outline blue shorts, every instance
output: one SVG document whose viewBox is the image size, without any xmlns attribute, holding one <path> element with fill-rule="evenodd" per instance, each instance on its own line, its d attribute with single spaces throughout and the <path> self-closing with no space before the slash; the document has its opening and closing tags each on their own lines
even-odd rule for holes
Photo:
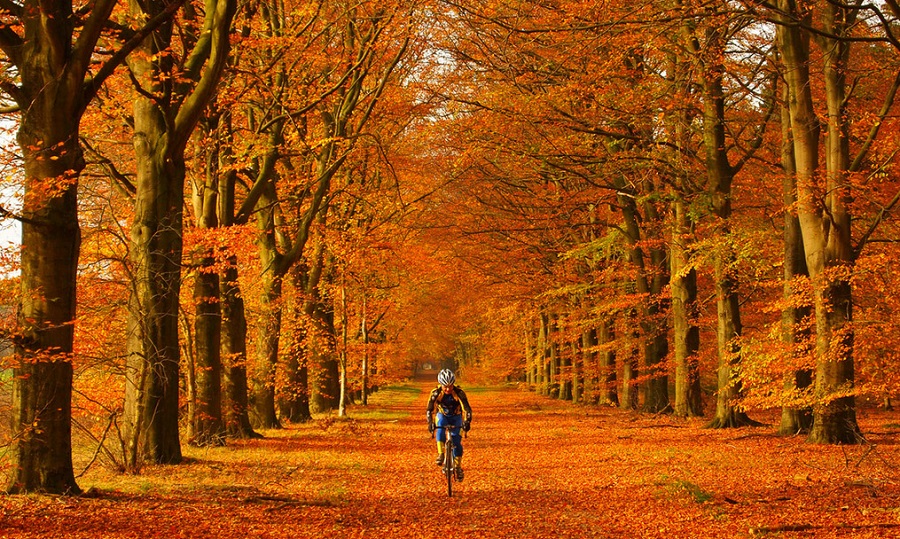
<svg viewBox="0 0 900 539">
<path fill-rule="evenodd" d="M 461 457 L 463 453 L 460 430 L 463 424 L 463 418 L 462 414 L 452 415 L 445 415 L 439 412 L 436 417 L 436 423 L 435 436 L 437 441 L 444 442 L 444 429 L 449 428 L 451 432 L 451 437 L 454 444 L 454 457 Z"/>
</svg>

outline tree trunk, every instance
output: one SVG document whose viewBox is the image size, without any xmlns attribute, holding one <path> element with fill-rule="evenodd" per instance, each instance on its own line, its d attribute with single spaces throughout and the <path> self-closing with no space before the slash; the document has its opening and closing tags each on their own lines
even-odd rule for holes
<svg viewBox="0 0 900 539">
<path fill-rule="evenodd" d="M 208 3 L 201 35 L 182 35 L 188 45 L 196 46 L 187 63 L 178 67 L 179 76 L 175 77 L 174 55 L 166 53 L 173 34 L 174 25 L 170 20 L 148 36 L 128 62 L 134 81 L 142 87 L 134 100 L 134 144 L 136 164 L 135 214 L 131 230 L 129 253 L 133 278 L 129 327 L 126 381 L 126 429 L 132 466 L 145 459 L 157 463 L 178 463 L 182 458 L 179 437 L 179 350 L 178 317 L 182 254 L 182 226 L 185 171 L 184 150 L 205 108 L 212 96 L 228 56 L 230 26 L 236 7 L 235 0 L 219 0 Z M 154 18 L 167 7 L 167 2 L 141 2 L 130 0 L 128 8 L 137 19 Z"/>
<path fill-rule="evenodd" d="M 176 463 L 181 461 L 178 424 L 179 341 L 178 324 L 179 295 L 181 282 L 180 267 L 182 252 L 181 230 L 184 181 L 184 164 L 171 159 L 167 145 L 166 121 L 156 103 L 140 96 L 134 103 L 134 145 L 137 162 L 135 209 L 129 256 L 134 278 L 130 314 L 134 321 L 129 325 L 136 332 L 128 338 L 128 372 L 126 390 L 126 414 L 132 455 L 159 463 Z M 151 81 L 155 72 L 146 60 L 135 60 L 131 68 L 138 80 Z"/>
<path fill-rule="evenodd" d="M 712 428 L 725 428 L 754 424 L 747 416 L 736 408 L 735 400 L 742 392 L 740 380 L 736 379 L 735 367 L 740 364 L 740 349 L 737 341 L 742 333 L 737 284 L 732 268 L 735 262 L 735 255 L 731 245 L 730 230 L 732 187 L 734 170 L 728 160 L 725 127 L 725 98 L 723 88 L 723 67 L 717 52 L 721 50 L 723 29 L 708 30 L 706 36 L 705 51 L 693 50 L 695 55 L 707 54 L 710 60 L 701 59 L 703 99 L 703 143 L 706 160 L 708 187 L 721 244 L 714 257 L 718 322 L 717 327 L 718 380 L 716 414 L 708 426 Z"/>
<path fill-rule="evenodd" d="M 581 336 L 581 369 L 583 388 L 583 395 L 582 399 L 586 404 L 595 405 L 600 401 L 600 396 L 605 390 L 605 370 L 599 363 L 599 355 L 596 350 L 598 343 L 596 329 L 593 328 L 582 331 Z"/>
<path fill-rule="evenodd" d="M 361 329 L 361 333 L 363 348 L 363 356 L 361 366 L 361 405 L 368 405 L 369 381 L 369 334 L 367 312 L 367 297 L 364 292 L 362 304 Z"/>
<path fill-rule="evenodd" d="M 275 391 L 276 369 L 278 361 L 282 314 L 282 277 L 266 271 L 263 276 L 263 291 L 261 296 L 260 319 L 256 342 L 256 366 L 252 380 L 251 405 L 251 423 L 258 428 L 265 429 L 282 428 L 276 413 Z M 263 268 L 268 263 L 264 259 Z"/>
<path fill-rule="evenodd" d="M 221 385 L 222 373 L 221 350 L 222 322 L 219 298 L 221 294 L 218 273 L 215 269 L 215 254 L 210 247 L 201 246 L 202 251 L 194 254 L 193 266 L 197 272 L 193 294 L 195 313 L 194 325 L 196 381 L 196 400 L 191 443 L 199 446 L 224 445 L 225 430 L 222 412 L 222 396 Z M 196 191 L 195 200 L 195 211 L 198 227 L 207 230 L 218 228 L 218 156 L 214 153 L 208 157 L 206 180 Z"/>
<path fill-rule="evenodd" d="M 554 313 L 548 317 L 548 323 L 547 344 L 549 353 L 548 362 L 548 388 L 550 398 L 559 398 L 561 390 L 560 369 L 561 364 L 559 354 L 559 347 L 557 341 L 559 337 L 559 332 L 557 322 L 557 317 Z"/>
<path fill-rule="evenodd" d="M 778 42 L 785 67 L 785 77 L 790 93 L 789 107 L 797 172 L 798 215 L 808 269 L 813 286 L 816 338 L 815 404 L 813 408 L 813 423 L 808 440 L 817 443 L 856 443 L 861 439 L 856 419 L 855 402 L 852 391 L 854 382 L 852 315 L 852 298 L 849 276 L 854 261 L 850 239 L 849 193 L 845 175 L 849 167 L 849 153 L 843 109 L 846 96 L 844 72 L 850 44 L 842 40 L 822 37 L 829 136 L 826 145 L 826 172 L 823 190 L 819 167 L 819 122 L 814 109 L 810 86 L 809 37 L 798 25 L 790 24 L 779 27 Z M 853 24 L 855 12 L 827 3 L 822 7 L 827 34 L 841 35 Z M 778 6 L 790 19 L 810 21 L 809 13 L 799 12 L 795 4 L 787 0 L 779 0 Z M 826 193 L 823 201 L 820 192 Z"/>
<path fill-rule="evenodd" d="M 4 11 L 4 32 L 0 33 L 0 42 L 8 78 L 4 82 L 4 102 L 8 106 L 13 98 L 20 114 L 17 140 L 24 165 L 24 186 L 19 287 L 21 296 L 16 321 L 12 386 L 12 442 L 8 450 L 10 470 L 7 493 L 42 492 L 57 494 L 75 494 L 80 492 L 73 473 L 71 427 L 73 327 L 76 311 L 76 280 L 81 237 L 78 219 L 77 182 L 85 164 L 79 142 L 80 121 L 94 94 L 121 60 L 98 66 L 93 63 L 96 44 L 116 2 L 103 0 L 94 2 L 89 13 L 74 14 L 71 1 L 63 1 L 15 3 Z"/>
<path fill-rule="evenodd" d="M 670 264 L 675 375 L 675 397 L 674 414 L 679 417 L 694 417 L 703 415 L 698 353 L 700 346 L 700 330 L 698 325 L 699 307 L 697 300 L 697 273 L 692 261 L 693 245 L 695 240 L 694 223 L 690 216 L 689 205 L 695 198 L 696 190 L 685 173 L 678 173 L 675 179 L 672 207 L 672 240 L 670 246 Z M 690 61 L 685 54 L 672 51 L 669 55 L 667 78 L 673 85 L 673 92 L 679 100 L 691 101 Z M 673 115 L 674 122 L 671 128 L 677 148 L 673 158 L 678 164 L 689 151 L 691 126 L 695 113 L 691 108 L 686 107 Z M 686 29 L 688 40 L 691 40 L 691 29 Z"/>
<path fill-rule="evenodd" d="M 600 394 L 600 398 L 599 403 L 609 405 L 619 405 L 619 401 L 616 383 L 617 372 L 616 365 L 616 352 L 610 345 L 614 342 L 615 338 L 612 318 L 602 320 L 599 328 L 598 337 L 599 344 L 605 347 L 600 355 L 601 359 L 600 364 L 601 367 L 600 378 L 603 390 Z"/>
<path fill-rule="evenodd" d="M 659 249 L 653 249 L 650 254 L 649 268 L 646 254 L 641 246 L 642 233 L 639 222 L 638 208 L 633 197 L 622 194 L 618 196 L 625 224 L 630 262 L 634 265 L 636 276 L 633 284 L 636 293 L 643 297 L 641 305 L 634 313 L 641 318 L 636 321 L 640 330 L 640 366 L 642 375 L 646 377 L 646 381 L 635 387 L 637 403 L 644 412 L 655 413 L 660 412 L 669 408 L 668 388 L 668 377 L 665 370 L 660 369 L 668 350 L 665 325 L 659 323 L 660 307 L 660 294 L 664 285 L 668 280 L 668 272 L 665 267 L 665 255 Z M 644 206 L 648 221 L 659 219 L 649 204 Z M 629 366 L 626 370 L 629 384 L 637 375 Z M 622 189 L 626 188 L 623 183 L 619 185 Z"/>
<path fill-rule="evenodd" d="M 539 382 L 538 386 L 540 394 L 546 396 L 550 396 L 550 384 L 551 376 L 550 369 L 549 338 L 549 316 L 542 310 L 540 313 L 537 345 L 538 347 L 537 362 L 537 371 Z"/>
<path fill-rule="evenodd" d="M 232 254 L 227 257 L 226 267 L 220 273 L 221 337 L 221 347 L 220 356 L 223 363 L 225 390 L 225 401 L 223 413 L 226 433 L 233 438 L 254 438 L 260 435 L 253 430 L 249 417 L 249 389 L 247 371 L 247 324 L 243 300 L 238 281 L 237 256 Z M 233 134 L 230 114 L 225 112 L 220 121 L 221 135 L 219 139 L 225 138 L 221 145 L 220 154 L 223 164 L 220 168 L 226 170 L 219 182 L 218 210 L 218 220 L 221 227 L 229 227 L 235 225 L 235 188 L 236 178 L 229 144 Z"/>
<path fill-rule="evenodd" d="M 222 339 L 221 357 L 225 366 L 225 389 L 227 405 L 225 409 L 225 424 L 228 435 L 237 438 L 254 438 L 260 436 L 253 430 L 249 417 L 249 388 L 247 372 L 247 353 L 246 344 L 247 326 L 243 302 L 237 280 L 237 264 L 236 257 L 231 257 L 221 279 Z"/>
<path fill-rule="evenodd" d="M 846 111 L 846 73 L 851 43 L 843 40 L 821 37 L 824 66 L 825 92 L 828 115 L 826 145 L 826 188 L 825 205 L 828 209 L 826 217 L 819 206 L 812 207 L 808 183 L 800 200 L 800 221 L 807 261 L 815 293 L 817 363 L 815 381 L 816 404 L 813 410 L 813 423 L 808 440 L 817 443 L 859 443 L 862 439 L 856 416 L 854 389 L 855 376 L 853 354 L 854 341 L 852 288 L 850 280 L 855 262 L 851 237 L 851 217 L 849 213 L 852 196 L 847 176 L 850 166 L 848 123 Z M 828 3 L 823 8 L 824 25 L 827 33 L 842 36 L 854 25 L 856 11 Z M 823 225 L 826 218 L 831 227 Z"/>
<path fill-rule="evenodd" d="M 697 299 L 697 274 L 694 268 L 688 266 L 689 250 L 686 245 L 692 235 L 687 219 L 683 200 L 677 200 L 674 206 L 674 236 L 670 250 L 671 264 L 672 320 L 673 318 L 675 374 L 675 397 L 674 414 L 679 417 L 694 417 L 702 415 L 701 391 L 698 355 L 700 344 L 700 335 L 697 323 L 698 310 Z"/>
<path fill-rule="evenodd" d="M 306 422 L 312 418 L 309 399 L 309 375 L 308 366 L 309 362 L 308 321 L 303 309 L 305 302 L 299 300 L 294 302 L 291 314 L 292 320 L 291 326 L 292 330 L 291 347 L 287 354 L 287 375 L 288 385 L 283 414 L 289 421 L 296 423 Z M 305 290 L 305 269 L 300 265 L 295 265 L 291 270 L 291 278 L 294 290 Z"/>
<path fill-rule="evenodd" d="M 808 307 L 798 306 L 794 281 L 799 277 L 808 277 L 799 222 L 794 209 L 796 202 L 796 172 L 789 111 L 786 105 L 782 110 L 781 118 L 782 130 L 782 151 L 781 156 L 784 172 L 782 186 L 785 211 L 784 220 L 784 254 L 783 291 L 785 307 L 782 312 L 782 340 L 788 348 L 789 360 L 800 361 L 809 354 L 806 348 L 810 336 L 806 326 L 811 313 Z M 796 406 L 791 404 L 808 391 L 812 383 L 812 371 L 804 366 L 792 364 L 784 378 L 784 397 L 788 402 L 783 405 L 779 433 L 783 435 L 794 435 L 800 433 L 808 433 L 812 423 L 812 409 L 806 406 Z M 785 104 L 790 101 L 790 91 L 786 85 L 783 91 Z"/>
<path fill-rule="evenodd" d="M 339 358 L 339 384 L 338 417 L 346 417 L 347 395 L 347 381 L 348 347 L 349 342 L 348 329 L 348 319 L 346 291 L 346 277 L 342 268 L 341 281 L 340 301 L 341 323 L 341 338 Z"/>
<path fill-rule="evenodd" d="M 77 123 L 63 115 L 52 121 L 52 102 L 44 103 L 45 96 L 32 106 L 37 109 L 24 114 L 18 137 L 25 161 L 25 194 L 22 214 L 21 297 L 17 319 L 19 335 L 15 341 L 15 357 L 12 392 L 14 441 L 11 452 L 13 472 L 7 489 L 9 493 L 42 492 L 61 494 L 76 494 L 81 491 L 75 480 L 72 461 L 71 422 L 73 328 L 76 300 L 75 284 L 80 241 L 80 231 L 77 216 L 77 176 L 83 165 L 80 149 L 77 144 Z M 57 196 L 48 196 L 45 189 L 52 186 L 62 189 Z M 53 126 L 47 130 L 46 118 Z"/>
</svg>

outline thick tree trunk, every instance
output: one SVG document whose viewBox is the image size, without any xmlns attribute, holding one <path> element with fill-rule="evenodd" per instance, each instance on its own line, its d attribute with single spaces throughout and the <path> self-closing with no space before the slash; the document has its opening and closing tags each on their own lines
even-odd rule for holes
<svg viewBox="0 0 900 539">
<path fill-rule="evenodd" d="M 247 326 L 243 303 L 237 280 L 236 260 L 232 259 L 221 278 L 222 336 L 221 356 L 225 367 L 225 388 L 226 398 L 225 417 L 226 431 L 229 436 L 237 438 L 254 438 L 260 435 L 253 430 L 249 417 L 249 388 L 247 372 L 247 350 L 246 346 Z"/>
<path fill-rule="evenodd" d="M 850 237 L 849 192 L 845 175 L 850 166 L 844 109 L 845 103 L 845 67 L 850 45 L 847 41 L 822 37 L 825 85 L 829 135 L 826 144 L 826 172 L 823 189 L 819 161 L 819 121 L 816 115 L 811 92 L 809 62 L 809 38 L 797 24 L 779 26 L 778 43 L 785 67 L 785 77 L 790 93 L 789 107 L 797 172 L 798 215 L 807 264 L 814 292 L 817 363 L 814 382 L 816 402 L 813 408 L 813 423 L 808 440 L 817 443 L 857 443 L 861 438 L 856 418 L 853 390 L 854 381 L 852 315 L 852 293 L 848 278 L 854 261 Z M 855 12 L 827 3 L 821 8 L 827 33 L 840 36 L 853 23 Z M 810 21 L 809 13 L 799 12 L 796 4 L 787 0 L 778 0 L 779 8 L 792 20 Z M 825 193 L 824 204 L 820 193 Z"/>
<path fill-rule="evenodd" d="M 174 56 L 166 51 L 172 39 L 174 24 L 170 21 L 148 36 L 128 62 L 134 81 L 141 86 L 134 100 L 134 144 L 136 167 L 135 213 L 131 231 L 129 256 L 133 278 L 129 327 L 126 381 L 126 429 L 132 466 L 137 466 L 140 459 L 158 463 L 177 463 L 182 459 L 179 435 L 179 344 L 178 317 L 182 256 L 182 227 L 185 173 L 184 150 L 220 78 L 229 50 L 229 31 L 236 6 L 235 0 L 218 0 L 207 4 L 201 34 L 182 34 L 186 44 L 197 46 L 175 77 Z M 167 8 L 167 2 L 129 0 L 129 11 L 139 20 L 155 17 Z"/>
<path fill-rule="evenodd" d="M 193 264 L 197 272 L 193 294 L 195 313 L 194 319 L 196 400 L 191 443 L 198 446 L 224 445 L 225 431 L 222 409 L 221 317 L 219 276 L 215 268 L 215 255 L 210 248 L 202 247 L 203 251 L 195 254 Z M 200 186 L 195 197 L 195 207 L 199 228 L 208 230 L 218 228 L 218 176 L 217 157 L 214 153 L 210 157 L 205 184 Z"/>
<path fill-rule="evenodd" d="M 34 103 L 35 110 L 24 115 L 18 138 L 25 160 L 25 194 L 22 214 L 21 297 L 17 319 L 19 335 L 15 341 L 15 360 L 13 372 L 13 408 L 12 425 L 15 435 L 11 451 L 12 471 L 7 491 L 11 493 L 36 492 L 75 494 L 81 492 L 74 478 L 72 459 L 71 422 L 73 327 L 75 312 L 75 284 L 80 241 L 80 231 L 77 216 L 77 176 L 83 165 L 80 149 L 77 144 L 77 124 L 71 116 L 52 119 L 52 95 L 50 103 Z M 59 189 L 59 195 L 50 195 L 47 189 Z"/>
<path fill-rule="evenodd" d="M 784 239 L 783 290 L 785 307 L 782 312 L 782 340 L 786 345 L 791 360 L 800 361 L 809 355 L 806 346 L 810 337 L 810 333 L 806 326 L 811 313 L 809 308 L 798 306 L 794 281 L 799 277 L 808 276 L 799 221 L 794 209 L 796 202 L 796 169 L 789 111 L 786 105 L 782 110 L 781 118 L 782 130 L 782 161 L 784 172 L 782 186 L 785 211 L 783 235 Z M 784 377 L 784 398 L 787 402 L 782 408 L 781 422 L 779 428 L 779 435 L 794 435 L 800 433 L 808 433 L 812 423 L 812 409 L 806 406 L 796 406 L 792 404 L 808 391 L 812 383 L 812 370 L 801 365 L 792 366 Z M 790 91 L 786 85 L 783 91 L 785 104 L 790 101 Z"/>
<path fill-rule="evenodd" d="M 251 404 L 251 423 L 258 428 L 265 429 L 282 428 L 276 412 L 275 390 L 276 370 L 278 360 L 282 315 L 281 297 L 282 289 L 282 280 L 280 276 L 264 275 L 260 311 L 260 322 L 256 342 L 256 366 L 252 381 Z"/>
<path fill-rule="evenodd" d="M 77 182 L 85 164 L 79 142 L 80 120 L 95 91 L 116 66 L 113 62 L 96 72 L 93 61 L 96 44 L 116 2 L 104 0 L 94 2 L 89 13 L 74 14 L 72 1 L 61 0 L 56 2 L 18 2 L 4 8 L 4 31 L 0 37 L 5 65 L 4 95 L 15 100 L 20 112 L 17 139 L 24 165 L 24 187 L 19 288 L 21 295 L 16 322 L 12 387 L 12 442 L 8 450 L 10 469 L 8 493 L 43 492 L 57 494 L 74 494 L 80 491 L 73 474 L 71 427 L 74 322 L 76 310 L 76 280 L 81 237 L 78 219 Z"/>
<path fill-rule="evenodd" d="M 670 246 L 670 264 L 675 375 L 675 395 L 674 414 L 679 417 L 694 417 L 703 415 L 698 353 L 700 346 L 700 330 L 698 325 L 699 307 L 697 300 L 697 273 L 691 260 L 695 241 L 694 224 L 689 211 L 689 204 L 695 199 L 696 189 L 685 173 L 677 175 L 672 205 L 672 240 Z M 669 56 L 667 78 L 672 83 L 674 95 L 688 103 L 691 99 L 690 60 L 685 54 L 673 51 Z M 690 152 L 691 124 L 695 113 L 688 107 L 672 115 L 674 122 L 670 128 L 678 150 L 672 158 L 677 162 Z M 686 27 L 687 38 L 690 42 L 692 30 Z"/>
<path fill-rule="evenodd" d="M 815 295 L 817 363 L 815 381 L 816 404 L 813 409 L 813 423 L 808 441 L 819 443 L 859 443 L 862 439 L 856 416 L 854 389 L 855 376 L 853 354 L 854 341 L 852 288 L 850 278 L 855 263 L 851 238 L 851 217 L 849 212 L 852 196 L 847 176 L 850 166 L 848 123 L 846 111 L 846 70 L 850 49 L 850 42 L 823 37 L 825 91 L 828 116 L 828 135 L 826 139 L 826 196 L 827 218 L 831 226 L 823 226 L 821 208 L 810 208 L 810 193 L 805 192 L 800 204 L 800 220 L 809 271 L 814 284 Z M 824 26 L 829 33 L 843 36 L 854 23 L 856 11 L 828 3 L 823 10 Z"/>
<path fill-rule="evenodd" d="M 673 333 L 675 369 L 675 397 L 674 414 L 679 417 L 694 417 L 702 415 L 702 404 L 698 355 L 700 344 L 700 335 L 697 323 L 698 310 L 697 299 L 697 279 L 696 270 L 692 267 L 688 267 L 689 250 L 686 244 L 692 236 L 687 219 L 683 200 L 675 201 L 673 241 L 670 249 Z"/>
<path fill-rule="evenodd" d="M 179 397 L 178 390 L 180 357 L 178 323 L 179 294 L 181 284 L 180 265 L 182 254 L 181 238 L 184 170 L 169 160 L 165 146 L 165 126 L 154 103 L 140 97 L 135 103 L 135 151 L 138 162 L 134 219 L 129 256 L 134 276 L 130 315 L 133 320 L 129 325 L 135 332 L 128 340 L 128 367 L 126 387 L 126 418 L 132 455 L 158 463 L 176 463 L 181 461 L 178 422 Z"/>
</svg>

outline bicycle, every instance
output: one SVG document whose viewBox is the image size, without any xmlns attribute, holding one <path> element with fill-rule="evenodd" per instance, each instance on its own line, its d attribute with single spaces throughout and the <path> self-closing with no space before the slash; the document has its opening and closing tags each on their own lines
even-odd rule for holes
<svg viewBox="0 0 900 539">
<path fill-rule="evenodd" d="M 454 429 L 462 430 L 462 427 L 448 425 L 443 427 L 444 433 L 444 457 L 442 467 L 442 472 L 445 476 L 447 481 L 447 487 L 448 497 L 452 497 L 453 487 L 454 480 L 459 481 L 458 475 L 459 471 L 456 467 L 455 459 L 453 458 L 455 446 L 452 435 Z"/>
</svg>

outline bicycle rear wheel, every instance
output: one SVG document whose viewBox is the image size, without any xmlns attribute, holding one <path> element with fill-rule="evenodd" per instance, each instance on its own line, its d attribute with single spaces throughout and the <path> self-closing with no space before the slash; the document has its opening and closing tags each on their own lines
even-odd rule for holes
<svg viewBox="0 0 900 539">
<path fill-rule="evenodd" d="M 455 471 L 454 469 L 453 448 L 453 444 L 452 440 L 447 440 L 445 444 L 443 469 L 446 477 L 448 497 L 452 497 L 452 485 Z"/>
</svg>

